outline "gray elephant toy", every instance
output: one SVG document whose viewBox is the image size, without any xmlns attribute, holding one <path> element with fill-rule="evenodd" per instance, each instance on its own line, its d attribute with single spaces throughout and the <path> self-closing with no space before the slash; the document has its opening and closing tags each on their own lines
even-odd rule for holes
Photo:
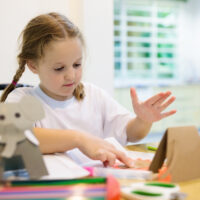
<svg viewBox="0 0 200 200">
<path fill-rule="evenodd" d="M 19 103 L 0 103 L 0 179 L 3 179 L 3 175 L 4 171 L 8 170 L 15 170 L 23 168 L 27 170 L 30 179 L 37 179 L 44 175 L 48 175 L 39 147 L 39 143 L 36 138 L 32 132 L 34 122 L 43 118 L 44 116 L 44 111 L 40 102 L 35 97 L 31 96 L 24 96 Z"/>
</svg>

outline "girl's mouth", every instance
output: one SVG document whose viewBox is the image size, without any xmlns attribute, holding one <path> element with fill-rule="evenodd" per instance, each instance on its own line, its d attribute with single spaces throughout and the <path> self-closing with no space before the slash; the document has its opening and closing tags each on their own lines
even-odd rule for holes
<svg viewBox="0 0 200 200">
<path fill-rule="evenodd" d="M 70 83 L 68 84 L 64 84 L 65 87 L 71 87 L 75 84 L 74 83 Z"/>
</svg>

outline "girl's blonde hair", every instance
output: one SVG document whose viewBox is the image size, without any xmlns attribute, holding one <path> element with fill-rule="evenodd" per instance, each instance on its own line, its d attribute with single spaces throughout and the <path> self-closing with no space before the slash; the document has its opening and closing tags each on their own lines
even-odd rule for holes
<svg viewBox="0 0 200 200">
<path fill-rule="evenodd" d="M 49 13 L 47 14 L 40 15 L 32 19 L 27 25 L 21 34 L 22 35 L 21 50 L 18 56 L 18 61 L 19 67 L 16 72 L 11 83 L 4 90 L 0 100 L 2 102 L 4 102 L 11 91 L 15 89 L 17 83 L 25 70 L 25 66 L 28 60 L 31 60 L 36 62 L 44 56 L 44 48 L 52 41 L 54 41 L 68 37 L 71 38 L 78 37 L 81 41 L 84 46 L 84 41 L 81 33 L 79 30 L 69 19 L 62 15 L 57 13 Z M 73 95 L 75 96 L 77 100 L 82 100 L 84 97 L 84 88 L 82 83 L 80 83 L 75 90 Z"/>
</svg>

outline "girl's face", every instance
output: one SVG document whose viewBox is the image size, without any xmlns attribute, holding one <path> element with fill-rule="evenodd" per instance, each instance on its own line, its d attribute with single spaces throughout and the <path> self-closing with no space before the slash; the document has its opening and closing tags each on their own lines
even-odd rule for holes
<svg viewBox="0 0 200 200">
<path fill-rule="evenodd" d="M 75 89 L 79 83 L 81 79 L 82 75 L 82 46 L 81 42 L 79 38 L 68 38 L 58 41 L 53 41 L 45 48 L 43 57 L 36 65 L 31 65 L 28 61 L 28 65 L 32 72 L 37 73 L 40 79 L 40 86 L 43 91 L 49 96 L 56 100 L 65 100 L 71 98 Z"/>
</svg>

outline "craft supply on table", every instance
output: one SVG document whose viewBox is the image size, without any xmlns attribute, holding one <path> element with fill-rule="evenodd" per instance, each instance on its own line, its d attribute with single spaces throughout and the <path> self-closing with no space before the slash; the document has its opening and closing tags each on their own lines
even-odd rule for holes
<svg viewBox="0 0 200 200">
<path fill-rule="evenodd" d="M 127 199 L 131 199 L 146 200 L 173 200 L 177 199 L 178 200 L 182 200 L 186 198 L 186 194 L 180 192 L 180 187 L 176 184 L 171 183 L 155 182 L 142 182 L 138 183 L 134 183 L 128 186 L 125 186 L 121 188 L 122 195 L 126 198 L 127 195 Z"/>
</svg>

